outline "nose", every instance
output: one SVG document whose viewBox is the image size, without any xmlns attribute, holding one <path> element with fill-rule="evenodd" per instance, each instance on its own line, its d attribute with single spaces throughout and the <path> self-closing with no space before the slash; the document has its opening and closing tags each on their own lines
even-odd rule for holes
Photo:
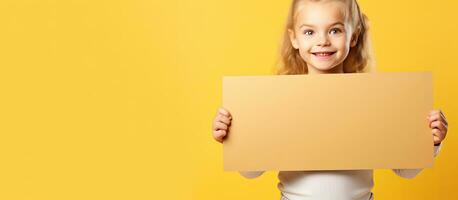
<svg viewBox="0 0 458 200">
<path fill-rule="evenodd" d="M 320 46 L 329 46 L 330 44 L 329 38 L 327 34 L 320 34 L 320 36 L 318 38 L 317 45 Z"/>
</svg>

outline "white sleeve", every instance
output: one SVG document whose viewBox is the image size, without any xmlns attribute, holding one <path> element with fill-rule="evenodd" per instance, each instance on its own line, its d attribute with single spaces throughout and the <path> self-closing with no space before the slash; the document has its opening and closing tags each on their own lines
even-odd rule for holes
<svg viewBox="0 0 458 200">
<path fill-rule="evenodd" d="M 255 178 L 263 174 L 265 172 L 263 171 L 239 171 L 240 174 L 246 178 L 251 179 Z"/>
<path fill-rule="evenodd" d="M 410 179 L 413 178 L 422 171 L 422 168 L 418 169 L 392 169 L 395 173 L 396 174 L 401 177 Z M 441 147 L 443 143 L 442 143 L 438 146 L 434 146 L 434 158 L 439 154 Z"/>
</svg>

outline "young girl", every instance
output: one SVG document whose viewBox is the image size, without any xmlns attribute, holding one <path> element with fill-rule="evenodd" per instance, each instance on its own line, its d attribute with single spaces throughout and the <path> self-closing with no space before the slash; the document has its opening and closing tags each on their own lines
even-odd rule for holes
<svg viewBox="0 0 458 200">
<path fill-rule="evenodd" d="M 281 49 L 282 64 L 277 73 L 285 75 L 294 74 L 354 73 L 367 71 L 367 67 L 370 63 L 371 57 L 369 45 L 367 18 L 361 12 L 356 0 L 293 0 L 287 22 L 283 43 Z M 322 200 L 364 200 L 375 199 L 371 191 L 373 187 L 373 170 L 339 170 L 337 171 L 281 171 L 278 175 L 279 181 L 278 186 L 283 200 L 309 199 Z M 435 157 L 438 153 L 442 142 L 446 136 L 448 124 L 444 115 L 440 110 L 432 110 L 427 117 L 427 124 L 431 129 L 434 143 Z M 220 107 L 213 123 L 213 138 L 222 143 L 228 132 L 232 117 L 226 109 Z M 423 169 L 392 169 L 396 174 L 405 178 L 413 178 Z M 251 178 L 260 176 L 263 172 L 240 172 L 244 177 Z"/>
</svg>

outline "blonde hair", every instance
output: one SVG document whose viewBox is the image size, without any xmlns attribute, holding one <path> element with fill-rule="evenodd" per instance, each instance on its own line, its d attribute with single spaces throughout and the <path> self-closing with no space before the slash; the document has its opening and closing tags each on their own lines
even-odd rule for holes
<svg viewBox="0 0 458 200">
<path fill-rule="evenodd" d="M 372 50 L 368 33 L 368 18 L 360 10 L 359 6 L 356 0 L 341 0 L 347 4 L 350 12 L 350 21 L 352 26 L 353 34 L 358 34 L 358 39 L 356 45 L 350 49 L 349 53 L 343 63 L 343 69 L 344 73 L 367 72 L 374 70 L 368 67 L 375 67 Z M 294 30 L 294 23 L 298 5 L 302 0 L 293 0 L 287 19 L 286 26 L 280 47 L 281 63 L 276 73 L 280 75 L 297 74 L 307 74 L 308 70 L 307 65 L 300 55 L 298 50 L 293 47 L 290 39 L 288 29 Z M 319 0 L 307 0 L 310 1 L 321 1 Z"/>
</svg>

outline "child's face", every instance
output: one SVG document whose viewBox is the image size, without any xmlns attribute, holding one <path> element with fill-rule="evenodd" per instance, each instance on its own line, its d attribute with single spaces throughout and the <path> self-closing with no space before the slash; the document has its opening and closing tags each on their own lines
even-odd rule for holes
<svg viewBox="0 0 458 200">
<path fill-rule="evenodd" d="M 349 52 L 351 44 L 353 47 L 356 41 L 351 41 L 351 28 L 346 19 L 345 14 L 347 6 L 343 2 L 335 1 L 324 1 L 320 2 L 304 1 L 299 4 L 295 19 L 294 30 L 289 30 L 292 44 L 295 49 L 299 49 L 300 54 L 302 58 L 307 64 L 309 72 L 328 73 L 335 70 L 336 67 L 343 68 L 343 63 Z"/>
</svg>

